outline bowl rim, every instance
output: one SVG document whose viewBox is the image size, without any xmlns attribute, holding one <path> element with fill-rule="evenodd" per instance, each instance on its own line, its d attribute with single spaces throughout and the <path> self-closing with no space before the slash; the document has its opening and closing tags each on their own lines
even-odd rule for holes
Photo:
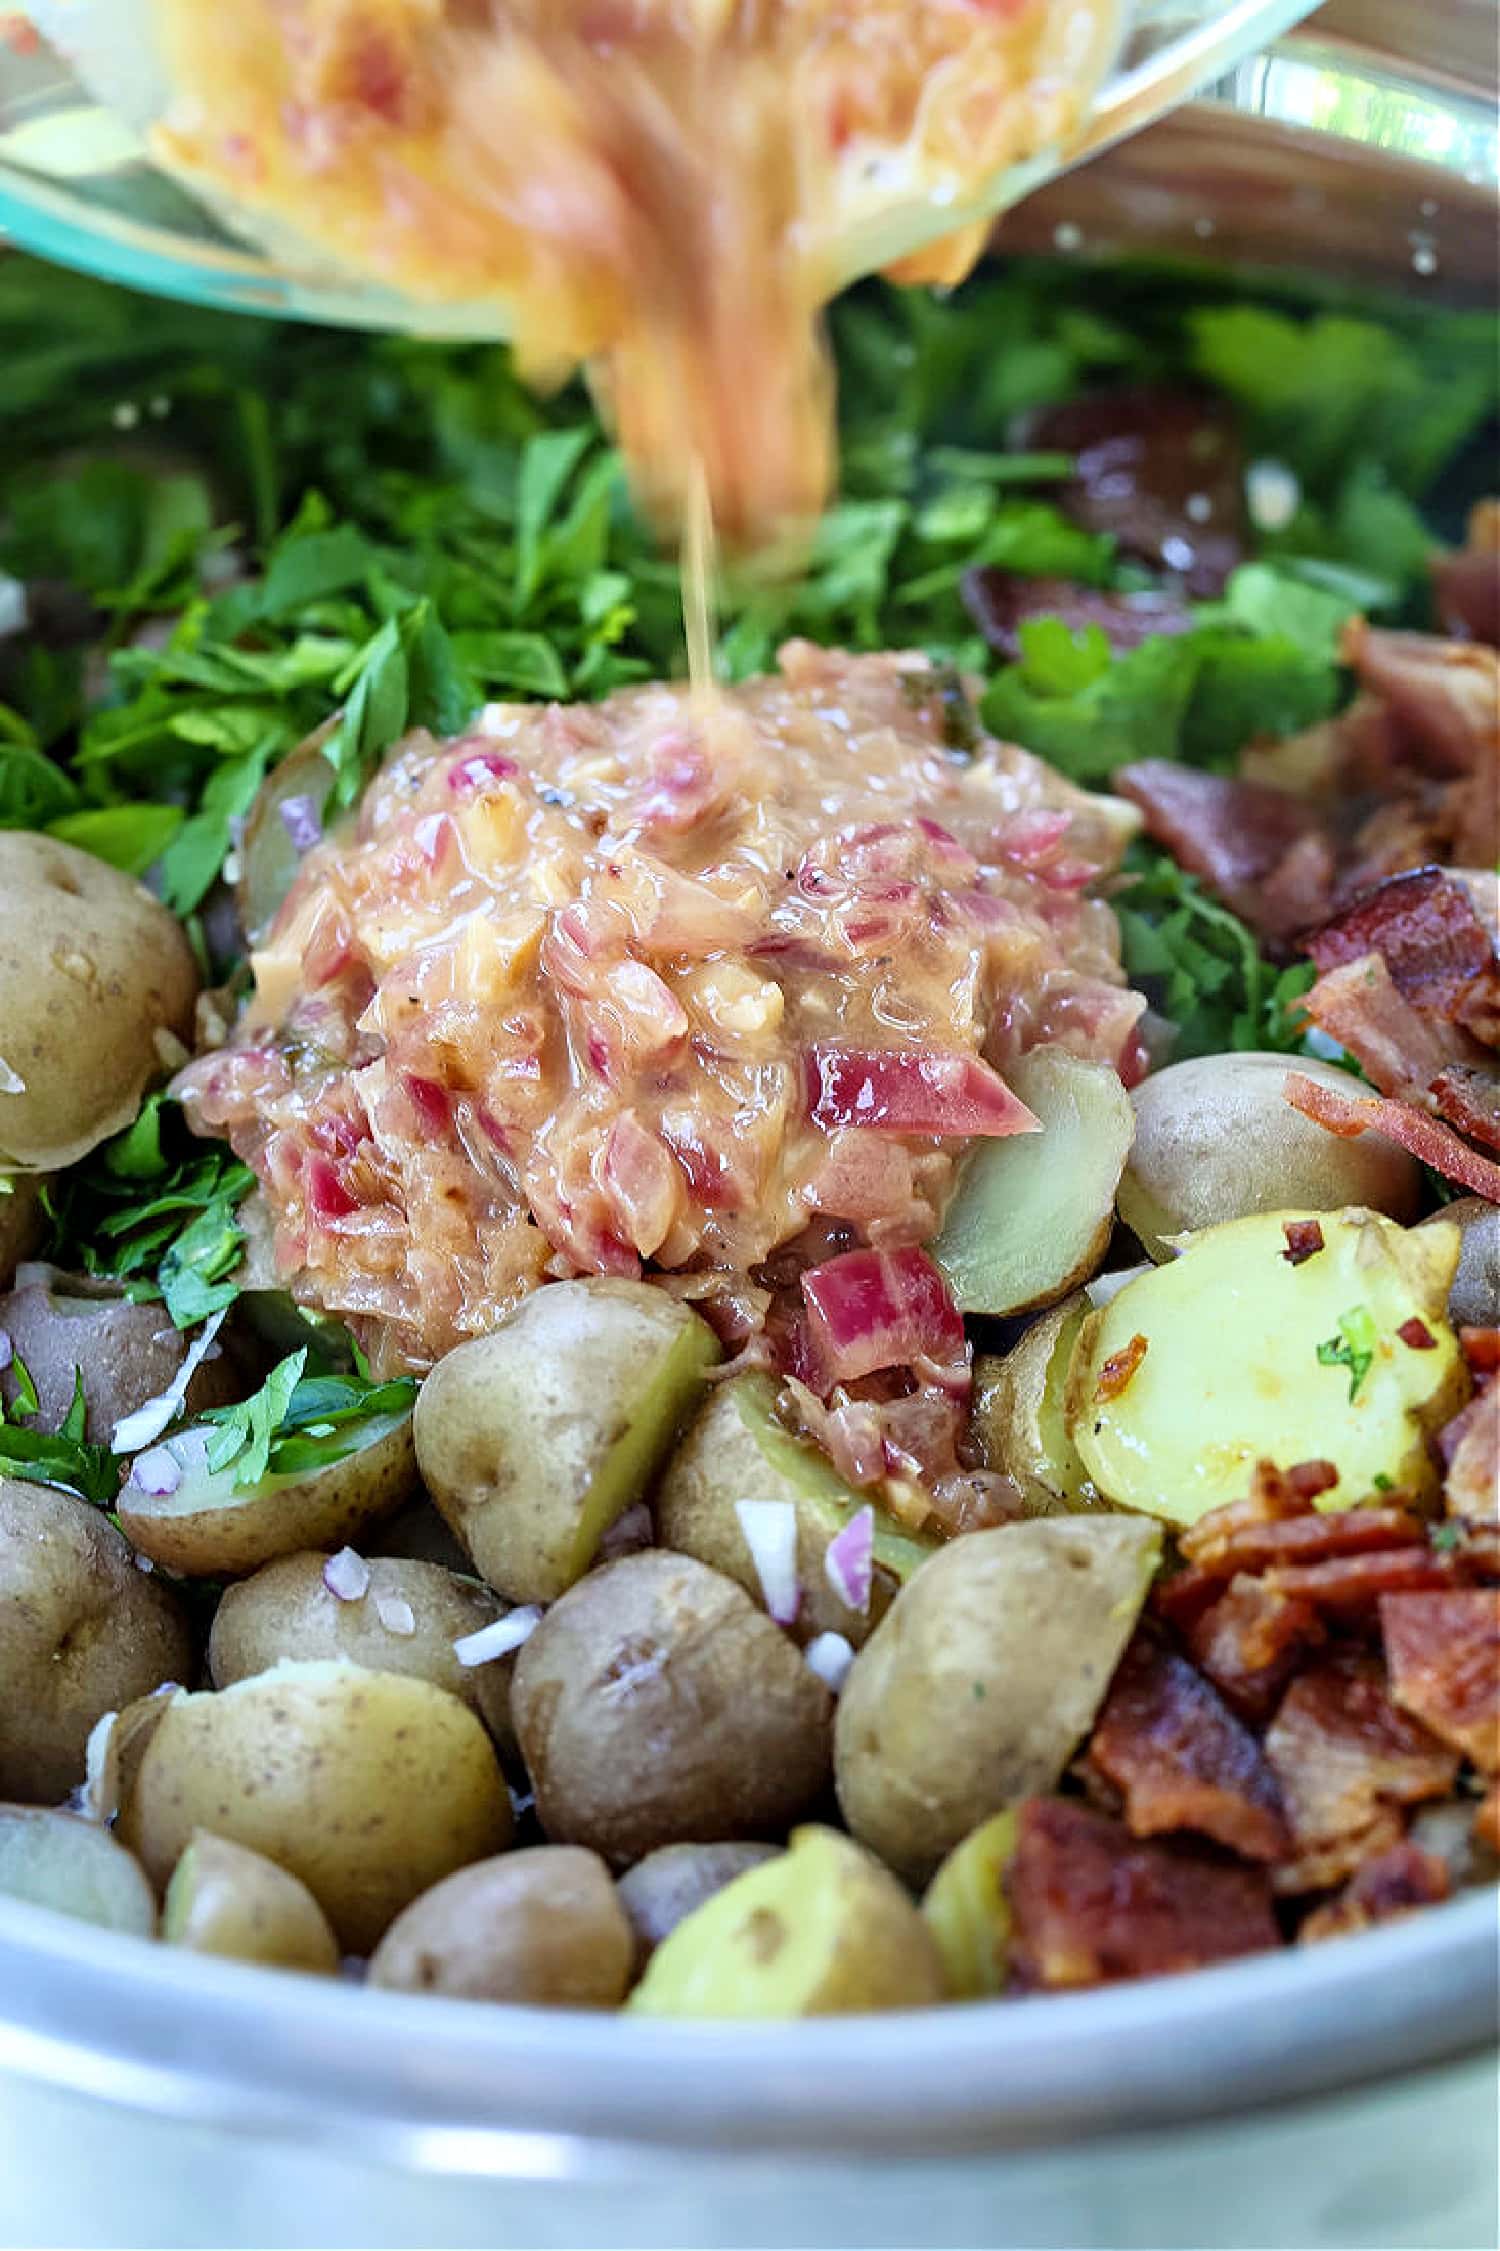
<svg viewBox="0 0 1500 2251">
<path fill-rule="evenodd" d="M 1500 1896 L 1492 1886 L 1363 1934 L 1171 1977 L 1071 1994 L 792 2024 L 688 2023 L 390 1993 L 173 1950 L 18 1902 L 0 1903 L 0 2070 L 175 2118 L 339 2149 L 409 2169 L 508 2177 L 567 2178 L 708 2156 L 803 2161 L 832 2153 L 904 2160 L 986 2149 L 1031 2149 L 1212 2119 L 1342 2090 L 1481 2052 L 1500 2038 Z"/>
</svg>

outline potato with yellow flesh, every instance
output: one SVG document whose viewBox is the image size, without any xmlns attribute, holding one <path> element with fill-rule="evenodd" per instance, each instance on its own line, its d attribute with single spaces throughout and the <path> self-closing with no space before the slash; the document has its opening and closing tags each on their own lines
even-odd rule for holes
<svg viewBox="0 0 1500 2251">
<path fill-rule="evenodd" d="M 1411 1155 L 1375 1132 L 1340 1139 L 1292 1107 L 1283 1094 L 1290 1061 L 1283 1053 L 1244 1051 L 1187 1059 L 1147 1077 L 1130 1095 L 1135 1115 L 1135 1140 L 1119 1186 L 1118 1213 L 1158 1263 L 1172 1257 L 1171 1237 L 1255 1214 L 1297 1207 L 1329 1211 L 1352 1205 L 1367 1206 L 1405 1223 L 1416 1218 L 1423 1200 L 1421 1167 Z M 1332 1091 L 1356 1095 L 1363 1089 L 1351 1075 L 1324 1062 L 1298 1057 L 1294 1068 Z"/>
<path fill-rule="evenodd" d="M 949 1996 L 955 1999 L 982 1999 L 1001 1993 L 1009 1982 L 1011 1914 L 1004 1879 L 1017 1842 L 1017 1817 L 1007 1809 L 979 1826 L 948 1855 L 927 1888 L 921 1910 L 941 1954 Z"/>
<path fill-rule="evenodd" d="M 314 1551 L 279 1557 L 224 1593 L 215 1613 L 207 1652 L 214 1685 L 221 1688 L 270 1669 L 285 1659 L 320 1660 L 344 1659 L 368 1669 L 425 1679 L 474 1709 L 500 1741 L 509 1741 L 508 1690 L 514 1656 L 465 1667 L 453 1644 L 504 1616 L 507 1606 L 486 1586 L 430 1563 L 374 1556 L 365 1562 L 365 1591 L 351 1600 L 334 1594 L 324 1577 L 327 1556 Z"/>
<path fill-rule="evenodd" d="M 163 1441 L 163 1449 L 178 1466 L 179 1480 L 170 1492 L 147 1491 L 133 1474 L 121 1491 L 117 1507 L 120 1525 L 136 1549 L 166 1569 L 185 1577 L 239 1577 L 255 1571 L 275 1557 L 314 1547 L 332 1549 L 354 1542 L 371 1526 L 394 1511 L 417 1484 L 411 1413 L 370 1417 L 346 1455 L 315 1468 L 284 1474 L 269 1473 L 251 1485 L 238 1485 L 234 1462 L 218 1472 L 208 1468 L 209 1428 L 192 1424 Z"/>
<path fill-rule="evenodd" d="M 341 1662 L 287 1663 L 217 1693 L 176 1695 L 155 1727 L 123 1800 L 118 1832 L 161 1886 L 201 1828 L 263 1854 L 306 1884 L 348 1951 L 368 1953 L 403 1906 L 453 1870 L 506 1848 L 512 1831 L 511 1806 L 489 1739 L 476 1717 L 453 1697 L 423 1681 L 369 1671 Z"/>
<path fill-rule="evenodd" d="M 649 1285 L 608 1277 L 548 1284 L 534 1292 L 495 1331 L 459 1346 L 438 1363 L 422 1389 L 415 1416 L 417 1458 L 429 1492 L 491 1586 L 516 1602 L 551 1602 L 584 1575 L 610 1525 L 644 1494 L 696 1403 L 720 1349 L 710 1329 L 690 1308 Z"/>
<path fill-rule="evenodd" d="M 1390 1486 L 1424 1499 L 1435 1496 L 1439 1480 L 1427 1440 L 1464 1402 L 1469 1380 L 1445 1309 L 1459 1254 L 1459 1231 L 1450 1225 L 1404 1230 L 1378 1212 L 1353 1208 L 1339 1212 L 1276 1211 L 1230 1222 L 1189 1239 L 1178 1258 L 1131 1283 L 1086 1323 L 1075 1348 L 1068 1383 L 1068 1426 L 1091 1480 L 1115 1504 L 1185 1525 L 1245 1493 L 1258 1459 L 1283 1467 L 1318 1458 L 1334 1465 L 1338 1482 L 1318 1500 L 1320 1508 L 1346 1507 Z M 1287 1227 L 1315 1221 L 1323 1247 L 1292 1261 Z"/>
<path fill-rule="evenodd" d="M 163 1681 L 185 1681 L 194 1662 L 192 1639 L 182 1609 L 166 1585 L 137 1569 L 128 1545 L 101 1510 L 56 1488 L 0 1477 L 0 1793 L 42 1803 L 56 1803 L 83 1781 L 90 1733 L 104 1715 L 157 1688 Z"/>
<path fill-rule="evenodd" d="M 1461 1247 L 1457 1270 L 1449 1292 L 1448 1313 L 1454 1326 L 1488 1327 L 1500 1325 L 1500 1206 L 1476 1195 L 1456 1199 L 1419 1224 L 1452 1224 L 1460 1229 Z"/>
<path fill-rule="evenodd" d="M 319 1974 L 336 1974 L 340 1959 L 338 1943 L 323 1911 L 305 1884 L 261 1854 L 204 1831 L 196 1832 L 170 1877 L 164 1901 L 162 1935 L 168 1942 L 196 1952 Z"/>
<path fill-rule="evenodd" d="M 179 922 L 142 886 L 83 850 L 42 835 L 0 830 L 0 1171 L 27 1172 L 61 1170 L 131 1122 L 147 1084 L 163 1073 L 162 1039 L 170 1046 L 190 1036 L 199 976 Z"/>
<path fill-rule="evenodd" d="M 67 1812 L 26 1806 L 0 1805 L 0 1899 L 15 1899 L 134 1936 L 151 1938 L 156 1925 L 156 1901 L 142 1867 L 104 1828 Z"/>
<path fill-rule="evenodd" d="M 612 2010 L 622 2001 L 630 1983 L 635 1957 L 634 1937 L 609 1871 L 596 1854 L 573 1846 L 546 1845 L 488 1860 L 459 1871 L 421 1896 L 398 1917 L 377 1948 L 370 1965 L 370 1984 L 391 1990 L 442 1994 L 468 2000 Z"/>
<path fill-rule="evenodd" d="M 1041 1048 L 1006 1073 L 1013 1090 L 1041 1122 L 1043 1131 L 977 1142 L 964 1159 L 940 1234 L 930 1248 L 963 1312 L 1005 1317 L 1051 1303 L 1087 1280 L 1105 1257 L 1114 1225 L 1115 1197 L 1135 1129 L 1131 1101 L 1114 1069 L 1055 1048 Z"/>
<path fill-rule="evenodd" d="M 787 1851 L 723 1888 L 674 1929 L 658 1948 L 627 2006 L 631 2014 L 674 2018 L 785 2019 L 929 2006 L 944 1998 L 943 1974 L 933 1937 L 903 1888 L 881 1864 L 849 1838 L 824 1826 L 796 1829 Z"/>
<path fill-rule="evenodd" d="M 862 1611 L 849 1607 L 827 1574 L 828 1545 L 869 1500 L 844 1482 L 821 1451 L 791 1435 L 775 1417 L 776 1385 L 768 1376 L 754 1372 L 715 1387 L 671 1459 L 654 1504 L 658 1536 L 663 1546 L 691 1556 L 736 1580 L 758 1603 L 764 1600 L 759 1574 L 736 1509 L 740 1500 L 790 1503 L 796 1514 L 796 1566 L 801 1598 L 795 1631 L 802 1641 L 829 1630 L 859 1646 L 901 1585 L 933 1550 L 934 1543 L 900 1528 L 883 1508 L 874 1509 L 873 1572 L 869 1606 Z"/>
<path fill-rule="evenodd" d="M 1041 1316 L 1005 1356 L 981 1355 L 975 1362 L 971 1435 L 985 1467 L 1010 1477 L 1020 1490 L 1027 1516 L 1038 1516 L 1084 1511 L 1102 1505 L 1067 1431 L 1065 1411 L 1066 1378 L 1073 1350 L 1090 1308 L 1081 1292 Z"/>
<path fill-rule="evenodd" d="M 835 1777 L 840 1807 L 853 1834 L 907 1882 L 924 1884 L 947 1854 L 981 1821 L 1028 1796 L 1053 1790 L 1093 1720 L 1146 1598 L 1162 1545 L 1159 1527 L 1142 1518 L 1102 1515 L 1023 1522 L 958 1537 L 923 1566 L 855 1659 L 843 1687 L 835 1728 Z"/>
</svg>

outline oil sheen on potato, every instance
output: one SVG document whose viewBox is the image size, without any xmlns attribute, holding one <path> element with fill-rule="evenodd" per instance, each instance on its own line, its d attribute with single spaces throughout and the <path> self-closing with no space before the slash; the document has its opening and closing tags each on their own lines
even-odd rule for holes
<svg viewBox="0 0 1500 2251">
<path fill-rule="evenodd" d="M 969 222 L 976 191 L 1015 162 L 1070 135 L 1107 60 L 1119 10 L 1111 0 L 696 0 L 222 0 L 156 0 L 157 27 L 174 99 L 158 136 L 162 159 L 261 224 L 295 229 L 302 241 L 419 302 L 494 308 L 531 376 L 547 381 L 587 361 L 653 516 L 679 527 L 699 462 L 720 533 L 735 546 L 758 545 L 820 508 L 832 474 L 831 381 L 814 314 L 839 282 L 948 230 L 930 211 L 951 212 L 956 232 L 900 265 L 903 278 L 957 280 L 979 250 L 984 228 Z"/>
</svg>

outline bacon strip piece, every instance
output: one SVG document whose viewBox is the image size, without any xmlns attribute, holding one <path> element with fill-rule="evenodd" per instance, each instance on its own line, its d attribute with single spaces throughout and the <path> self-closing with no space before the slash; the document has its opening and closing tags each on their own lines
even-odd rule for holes
<svg viewBox="0 0 1500 2251">
<path fill-rule="evenodd" d="M 1326 911 L 1334 875 L 1334 856 L 1322 815 L 1309 803 L 1284 790 L 1191 769 L 1165 760 L 1145 760 L 1126 765 L 1113 776 L 1112 789 L 1142 809 L 1149 834 L 1168 848 L 1181 865 L 1200 878 L 1246 921 L 1269 937 L 1290 939 Z M 1295 882 L 1288 864 L 1296 852 Z"/>
<path fill-rule="evenodd" d="M 1216 1861 L 1179 1846 L 1134 1840 L 1121 1822 L 1059 1797 L 1028 1800 L 1019 1810 L 1017 1845 L 1006 1879 L 1013 1918 L 1012 1965 L 1018 1984 L 1031 1990 L 1072 1988 L 1180 1971 L 1276 1947 L 1280 1942 L 1267 1879 L 1262 1871 Z"/>
<path fill-rule="evenodd" d="M 1398 990 L 1414 1007 L 1452 1022 L 1463 1021 L 1476 984 L 1500 991 L 1494 940 L 1466 887 L 1441 867 L 1425 866 L 1391 876 L 1363 892 L 1308 939 L 1307 948 L 1320 975 L 1375 953 L 1383 959 Z"/>
<path fill-rule="evenodd" d="M 1226 1591 L 1184 1631 L 1194 1660 L 1235 1712 L 1257 1724 L 1267 1720 L 1306 1652 L 1324 1641 L 1327 1633 L 1313 1605 L 1270 1587 L 1264 1579 L 1242 1574 L 1233 1580 Z"/>
<path fill-rule="evenodd" d="M 1477 1588 L 1436 1593 L 1410 1593 L 1385 1596 L 1380 1603 L 1380 1619 L 1392 1700 L 1489 1775 L 1500 1773 L 1500 1590 Z"/>
<path fill-rule="evenodd" d="M 1458 775 L 1469 773 L 1493 742 L 1500 725 L 1500 666 L 1492 649 L 1417 633 L 1371 628 L 1363 618 L 1353 618 L 1343 632 L 1340 654 L 1366 687 L 1381 695 L 1425 756 L 1427 770 Z"/>
<path fill-rule="evenodd" d="M 1231 1504 L 1208 1514 L 1180 1536 L 1180 1546 L 1191 1561 L 1228 1579 L 1238 1572 L 1310 1563 L 1409 1546 L 1423 1538 L 1423 1519 L 1402 1506 L 1361 1507 L 1318 1513 L 1303 1504 L 1304 1513 L 1270 1522 L 1223 1522 L 1242 1504 Z"/>
<path fill-rule="evenodd" d="M 1137 1634 L 1118 1667 L 1088 1746 L 1088 1764 L 1122 1792 L 1126 1824 L 1138 1838 L 1187 1828 L 1207 1836 L 1254 1861 L 1276 1861 L 1289 1851 L 1291 1841 L 1277 1786 L 1256 1739 L 1191 1663 L 1144 1635 Z"/>
<path fill-rule="evenodd" d="M 1305 997 L 1303 1005 L 1317 1027 L 1351 1054 L 1372 1081 L 1385 1094 L 1421 1098 L 1438 1075 L 1473 1052 L 1472 1043 L 1455 1035 L 1447 1026 L 1424 1017 L 1399 990 L 1382 955 L 1373 952 L 1345 962 L 1321 976 Z"/>
<path fill-rule="evenodd" d="M 1453 1560 L 1423 1543 L 1360 1555 L 1338 1556 L 1303 1565 L 1268 1570 L 1262 1583 L 1271 1591 L 1313 1605 L 1321 1612 L 1350 1617 L 1372 1606 L 1381 1598 L 1408 1591 L 1437 1590 L 1452 1585 Z"/>
<path fill-rule="evenodd" d="M 1445 1066 L 1430 1083 L 1430 1095 L 1439 1115 L 1467 1137 L 1500 1152 L 1500 1075 L 1458 1060 Z"/>
<path fill-rule="evenodd" d="M 1340 1896 L 1318 1908 L 1302 1923 L 1299 1939 L 1313 1941 L 1349 1934 L 1449 1898 L 1452 1886 L 1447 1865 L 1436 1855 L 1406 1840 L 1364 1862 Z"/>
<path fill-rule="evenodd" d="M 1447 1125 L 1408 1104 L 1382 1096 L 1348 1097 L 1292 1070 L 1285 1079 L 1285 1097 L 1291 1106 L 1341 1138 L 1351 1138 L 1367 1130 L 1378 1130 L 1445 1176 L 1492 1202 L 1500 1202 L 1500 1165 L 1469 1148 Z"/>
<path fill-rule="evenodd" d="M 1292 1682 L 1265 1737 L 1265 1755 L 1278 1783 L 1299 1852 L 1366 1832 L 1388 1808 L 1443 1795 L 1453 1786 L 1459 1763 L 1457 1754 L 1394 1706 L 1387 1694 L 1380 1661 L 1355 1650 L 1325 1655 Z"/>
</svg>

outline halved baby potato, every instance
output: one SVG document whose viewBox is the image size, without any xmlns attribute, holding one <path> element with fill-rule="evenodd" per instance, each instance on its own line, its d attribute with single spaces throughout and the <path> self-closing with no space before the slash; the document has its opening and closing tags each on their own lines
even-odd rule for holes
<svg viewBox="0 0 1500 2251">
<path fill-rule="evenodd" d="M 1037 1516 L 1083 1511 L 1103 1505 L 1068 1432 L 1065 1410 L 1067 1376 L 1074 1348 L 1090 1310 L 1088 1298 L 1080 1291 L 1040 1316 L 1005 1356 L 981 1355 L 975 1362 L 971 1435 L 987 1468 L 1010 1477 L 1020 1490 L 1026 1515 Z"/>
<path fill-rule="evenodd" d="M 138 1853 L 152 1880 L 164 1886 L 197 1832 L 204 1829 L 269 1858 L 306 1884 L 348 1951 L 368 1953 L 403 1906 L 452 1871 L 507 1847 L 513 1826 L 510 1802 L 490 1741 L 476 1717 L 455 1698 L 425 1682 L 336 1662 L 287 1663 L 216 1693 L 180 1694 L 169 1701 L 125 1794 L 118 1825 L 120 1838 Z"/>
<path fill-rule="evenodd" d="M 1089 1279 L 1106 1254 L 1114 1222 L 1115 1198 L 1135 1128 L 1131 1102 L 1115 1070 L 1051 1047 L 1035 1050 L 1006 1074 L 1015 1092 L 1041 1121 L 1043 1132 L 979 1141 L 965 1158 L 932 1255 L 946 1275 L 956 1302 L 964 1313 L 1006 1316 L 1049 1304 Z"/>
<path fill-rule="evenodd" d="M 794 1629 L 799 1640 L 835 1631 L 858 1647 L 884 1612 L 898 1588 L 931 1552 L 935 1543 L 900 1528 L 882 1508 L 874 1509 L 873 1569 L 869 1606 L 859 1611 L 844 1601 L 825 1570 L 828 1545 L 869 1500 L 844 1482 L 823 1453 L 793 1436 L 776 1418 L 776 1383 L 757 1371 L 716 1386 L 670 1461 L 655 1503 L 658 1536 L 664 1546 L 693 1557 L 733 1579 L 764 1607 L 764 1591 L 736 1506 L 741 1501 L 789 1502 L 796 1514 L 796 1565 L 801 1598 Z"/>
<path fill-rule="evenodd" d="M 627 2006 L 633 2014 L 679 2018 L 786 2019 L 932 2005 L 945 1997 L 941 1965 L 931 1933 L 899 1882 L 854 1840 L 824 1826 L 794 1830 L 788 1849 L 718 1891 L 663 1939 Z"/>
<path fill-rule="evenodd" d="M 1188 1238 L 1177 1258 L 1131 1283 L 1085 1323 L 1073 1354 L 1068 1382 L 1067 1423 L 1087 1475 L 1117 1505 L 1183 1525 L 1244 1494 L 1258 1459 L 1285 1469 L 1303 1460 L 1326 1459 L 1338 1475 L 1318 1506 L 1340 1509 L 1390 1487 L 1423 1499 L 1435 1496 L 1439 1477 L 1427 1440 L 1463 1404 L 1469 1381 L 1446 1310 L 1461 1240 L 1452 1224 L 1405 1230 L 1377 1211 L 1263 1212 Z M 1299 1231 L 1312 1223 L 1320 1248 L 1295 1248 Z"/>
<path fill-rule="evenodd" d="M 263 1855 L 204 1831 L 196 1832 L 174 1870 L 165 1892 L 162 1938 L 192 1951 L 320 1974 L 336 1974 L 340 1959 L 337 1940 L 323 1911 L 305 1884 Z"/>
<path fill-rule="evenodd" d="M 1161 1529 L 1144 1517 L 1102 1515 L 1017 1523 L 961 1536 L 938 1551 L 897 1598 L 847 1673 L 835 1724 L 835 1779 L 840 1806 L 851 1832 L 904 1880 L 924 1884 L 951 1850 L 981 1822 L 1031 1795 L 1052 1790 L 1089 1728 L 1144 1604 L 1161 1551 Z"/>
<path fill-rule="evenodd" d="M 185 1577 L 233 1577 L 246 1575 L 276 1557 L 304 1549 L 342 1547 L 399 1506 L 417 1484 L 412 1415 L 408 1412 L 371 1418 L 351 1453 L 320 1468 L 286 1475 L 269 1474 L 250 1486 L 236 1485 L 234 1464 L 215 1473 L 207 1466 L 208 1427 L 191 1425 L 162 1442 L 181 1474 L 174 1491 L 148 1494 L 132 1477 L 121 1490 L 118 1505 L 119 1524 L 137 1550 L 165 1568 Z"/>
<path fill-rule="evenodd" d="M 982 1999 L 1001 1993 L 1009 1982 L 1010 1909 L 1005 1878 L 1017 1841 L 1017 1815 L 1011 1809 L 992 1816 L 960 1842 L 942 1863 L 923 1896 L 922 1913 L 938 1946 L 951 1999 Z"/>
<path fill-rule="evenodd" d="M 101 1826 L 67 1812 L 26 1806 L 0 1805 L 0 1895 L 34 1904 L 129 1935 L 150 1938 L 156 1927 L 156 1901 L 140 1863 Z"/>
<path fill-rule="evenodd" d="M 615 2008 L 630 1984 L 635 1955 L 635 1940 L 610 1872 L 596 1854 L 574 1846 L 545 1845 L 487 1860 L 456 1872 L 408 1906 L 383 1938 L 370 1963 L 370 1984 L 388 1989 L 443 1994 L 468 2000 L 586 2008 Z"/>
<path fill-rule="evenodd" d="M 1259 1213 L 1293 1209 L 1332 1210 L 1357 1203 L 1409 1223 L 1422 1208 L 1422 1169 L 1408 1153 L 1374 1132 L 1340 1139 L 1289 1105 L 1283 1091 L 1290 1067 L 1337 1092 L 1360 1092 L 1351 1074 L 1315 1060 L 1257 1050 L 1190 1058 L 1149 1076 L 1132 1092 L 1136 1135 L 1119 1187 L 1119 1214 L 1158 1263 L 1172 1257 L 1171 1237 Z"/>
<path fill-rule="evenodd" d="M 414 1417 L 417 1459 L 431 1495 L 491 1587 L 517 1602 L 550 1602 L 583 1576 L 611 1524 L 643 1496 L 700 1395 L 720 1348 L 709 1327 L 689 1308 L 651 1285 L 611 1277 L 552 1283 L 529 1296 L 495 1331 L 458 1346 L 440 1361 L 422 1388 Z"/>
</svg>

